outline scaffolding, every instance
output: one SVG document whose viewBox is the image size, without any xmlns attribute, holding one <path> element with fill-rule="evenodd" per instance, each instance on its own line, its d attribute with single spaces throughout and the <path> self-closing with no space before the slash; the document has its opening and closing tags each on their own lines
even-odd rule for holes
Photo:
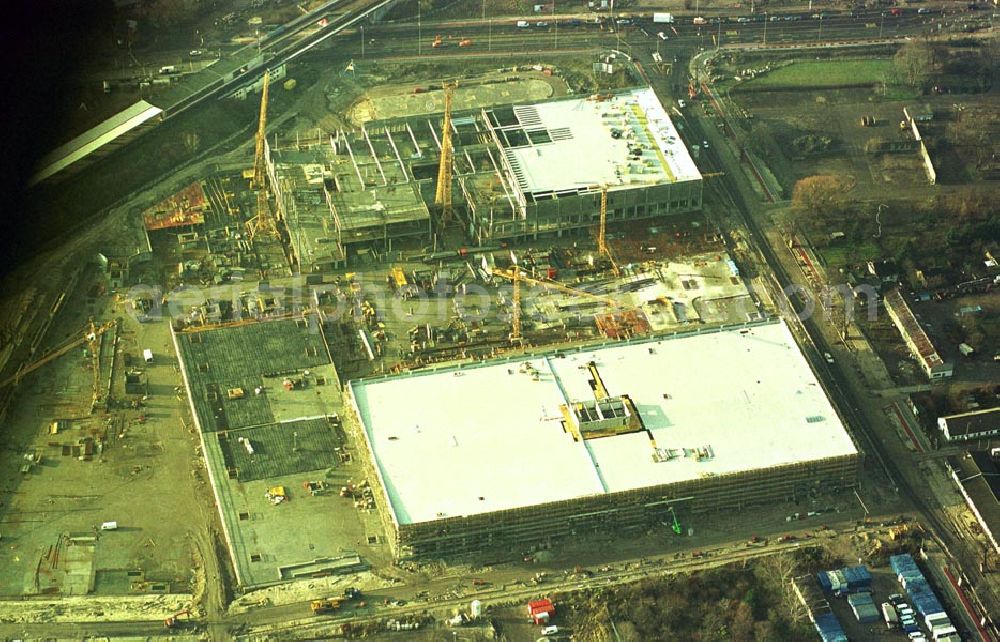
<svg viewBox="0 0 1000 642">
<path fill-rule="evenodd" d="M 672 520 L 671 508 L 682 501 L 687 514 L 740 510 L 753 506 L 792 502 L 818 492 L 840 492 L 857 486 L 860 455 L 852 454 L 770 468 L 743 471 L 668 484 L 470 516 L 458 516 L 420 523 L 399 525 L 393 520 L 386 520 L 390 541 L 397 557 L 451 556 L 477 552 L 495 546 L 526 545 L 550 542 L 560 538 L 578 536 L 585 532 L 643 530 Z M 388 503 L 384 490 L 376 493 L 383 503 Z M 379 508 L 392 514 L 391 506 Z"/>
</svg>

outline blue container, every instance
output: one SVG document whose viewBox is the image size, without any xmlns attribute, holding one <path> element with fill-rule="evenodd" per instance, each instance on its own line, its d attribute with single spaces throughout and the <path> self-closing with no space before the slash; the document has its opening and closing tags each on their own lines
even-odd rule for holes
<svg viewBox="0 0 1000 642">
<path fill-rule="evenodd" d="M 819 584 L 821 588 L 824 592 L 829 592 L 832 590 L 832 586 L 829 577 L 825 571 L 817 572 L 817 579 Z"/>
<path fill-rule="evenodd" d="M 871 586 L 872 578 L 870 573 L 865 566 L 857 566 L 844 568 L 843 572 L 847 580 L 849 588 L 853 590 L 859 589 Z"/>
<path fill-rule="evenodd" d="M 907 554 L 896 555 L 890 556 L 889 560 L 890 566 L 894 572 L 898 573 L 900 569 L 910 565 L 911 569 L 916 567 L 915 561 L 911 555 Z"/>
<path fill-rule="evenodd" d="M 847 636 L 836 617 L 833 613 L 825 613 L 815 617 L 814 625 L 821 638 L 825 642 L 847 642 Z"/>
</svg>

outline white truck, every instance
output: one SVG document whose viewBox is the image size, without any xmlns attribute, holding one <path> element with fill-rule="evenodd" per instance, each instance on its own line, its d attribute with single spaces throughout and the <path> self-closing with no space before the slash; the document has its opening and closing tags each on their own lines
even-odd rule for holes
<svg viewBox="0 0 1000 642">
<path fill-rule="evenodd" d="M 653 12 L 653 23 L 671 24 L 675 23 L 675 19 L 671 13 L 659 12 Z"/>
<path fill-rule="evenodd" d="M 881 608 L 884 620 L 888 629 L 890 630 L 899 628 L 899 618 L 895 608 L 890 602 L 883 602 Z"/>
</svg>

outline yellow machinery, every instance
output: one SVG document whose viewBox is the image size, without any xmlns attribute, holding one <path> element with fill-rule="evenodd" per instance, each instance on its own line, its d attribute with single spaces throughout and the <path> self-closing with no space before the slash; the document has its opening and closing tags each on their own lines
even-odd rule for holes
<svg viewBox="0 0 1000 642">
<path fill-rule="evenodd" d="M 594 361 L 590 361 L 587 365 L 588 370 L 593 379 L 594 384 L 594 395 L 597 400 L 601 400 L 609 397 L 610 396 Z"/>
<path fill-rule="evenodd" d="M 21 367 L 14 375 L 0 382 L 0 388 L 19 383 L 21 378 L 50 362 L 68 353 L 82 344 L 87 344 L 95 361 L 95 401 L 99 384 L 99 358 L 97 340 L 102 334 L 116 325 L 114 321 L 96 327 L 91 319 L 85 332 L 80 337 L 58 347 L 37 360 L 26 366 Z"/>
<path fill-rule="evenodd" d="M 614 306 L 618 304 L 612 297 L 594 294 L 549 280 L 540 280 L 529 277 L 520 272 L 515 277 L 514 270 L 493 269 L 492 274 L 513 281 L 522 282 L 541 287 L 558 290 L 571 295 L 579 296 L 603 303 L 608 306 Z"/>
<path fill-rule="evenodd" d="M 247 232 L 251 241 L 259 234 L 266 234 L 272 236 L 277 236 L 277 228 L 274 220 L 269 212 L 268 201 L 265 151 L 267 111 L 269 91 L 269 71 L 264 71 L 258 128 L 255 138 L 255 154 L 250 187 L 257 192 L 257 211 L 254 217 L 247 221 Z"/>
<path fill-rule="evenodd" d="M 598 253 L 607 257 L 611 265 L 612 271 L 615 277 L 620 276 L 620 271 L 607 244 L 606 239 L 607 209 L 608 191 L 607 186 L 602 186 L 600 205 L 600 217 L 597 243 L 598 245 Z"/>
<path fill-rule="evenodd" d="M 511 343 L 517 343 L 522 340 L 521 309 L 522 295 L 521 290 L 523 282 L 535 286 L 557 290 L 570 295 L 578 296 L 592 300 L 613 308 L 618 306 L 618 302 L 613 297 L 594 294 L 549 280 L 540 280 L 526 276 L 515 263 L 511 268 L 506 270 L 497 268 L 492 269 L 492 275 L 501 277 L 509 280 L 513 283 L 512 297 Z"/>
<path fill-rule="evenodd" d="M 310 605 L 313 614 L 317 615 L 334 612 L 341 608 L 342 604 L 342 600 L 338 598 L 327 598 L 329 599 L 313 600 Z"/>
<path fill-rule="evenodd" d="M 512 344 L 518 343 L 522 341 L 521 330 L 521 279 L 520 268 L 515 264 L 511 271 L 513 286 L 512 300 L 513 298 L 511 329 L 511 335 L 510 339 Z"/>
<path fill-rule="evenodd" d="M 440 227 L 443 229 L 449 224 L 452 212 L 452 188 L 453 158 L 451 112 L 453 92 L 457 85 L 453 83 L 447 83 L 444 87 L 444 113 L 441 138 L 441 155 L 435 195 L 435 204 L 441 207 Z"/>
</svg>

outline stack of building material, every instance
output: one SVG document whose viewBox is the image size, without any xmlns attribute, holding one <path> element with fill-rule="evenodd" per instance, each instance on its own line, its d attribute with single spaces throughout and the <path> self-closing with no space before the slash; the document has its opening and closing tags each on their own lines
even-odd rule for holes
<svg viewBox="0 0 1000 642">
<path fill-rule="evenodd" d="M 864 592 L 860 592 L 849 595 L 847 599 L 850 606 L 857 620 L 862 623 L 869 623 L 878 621 L 879 617 L 879 613 L 878 609 L 875 605 L 870 593 Z"/>
</svg>

